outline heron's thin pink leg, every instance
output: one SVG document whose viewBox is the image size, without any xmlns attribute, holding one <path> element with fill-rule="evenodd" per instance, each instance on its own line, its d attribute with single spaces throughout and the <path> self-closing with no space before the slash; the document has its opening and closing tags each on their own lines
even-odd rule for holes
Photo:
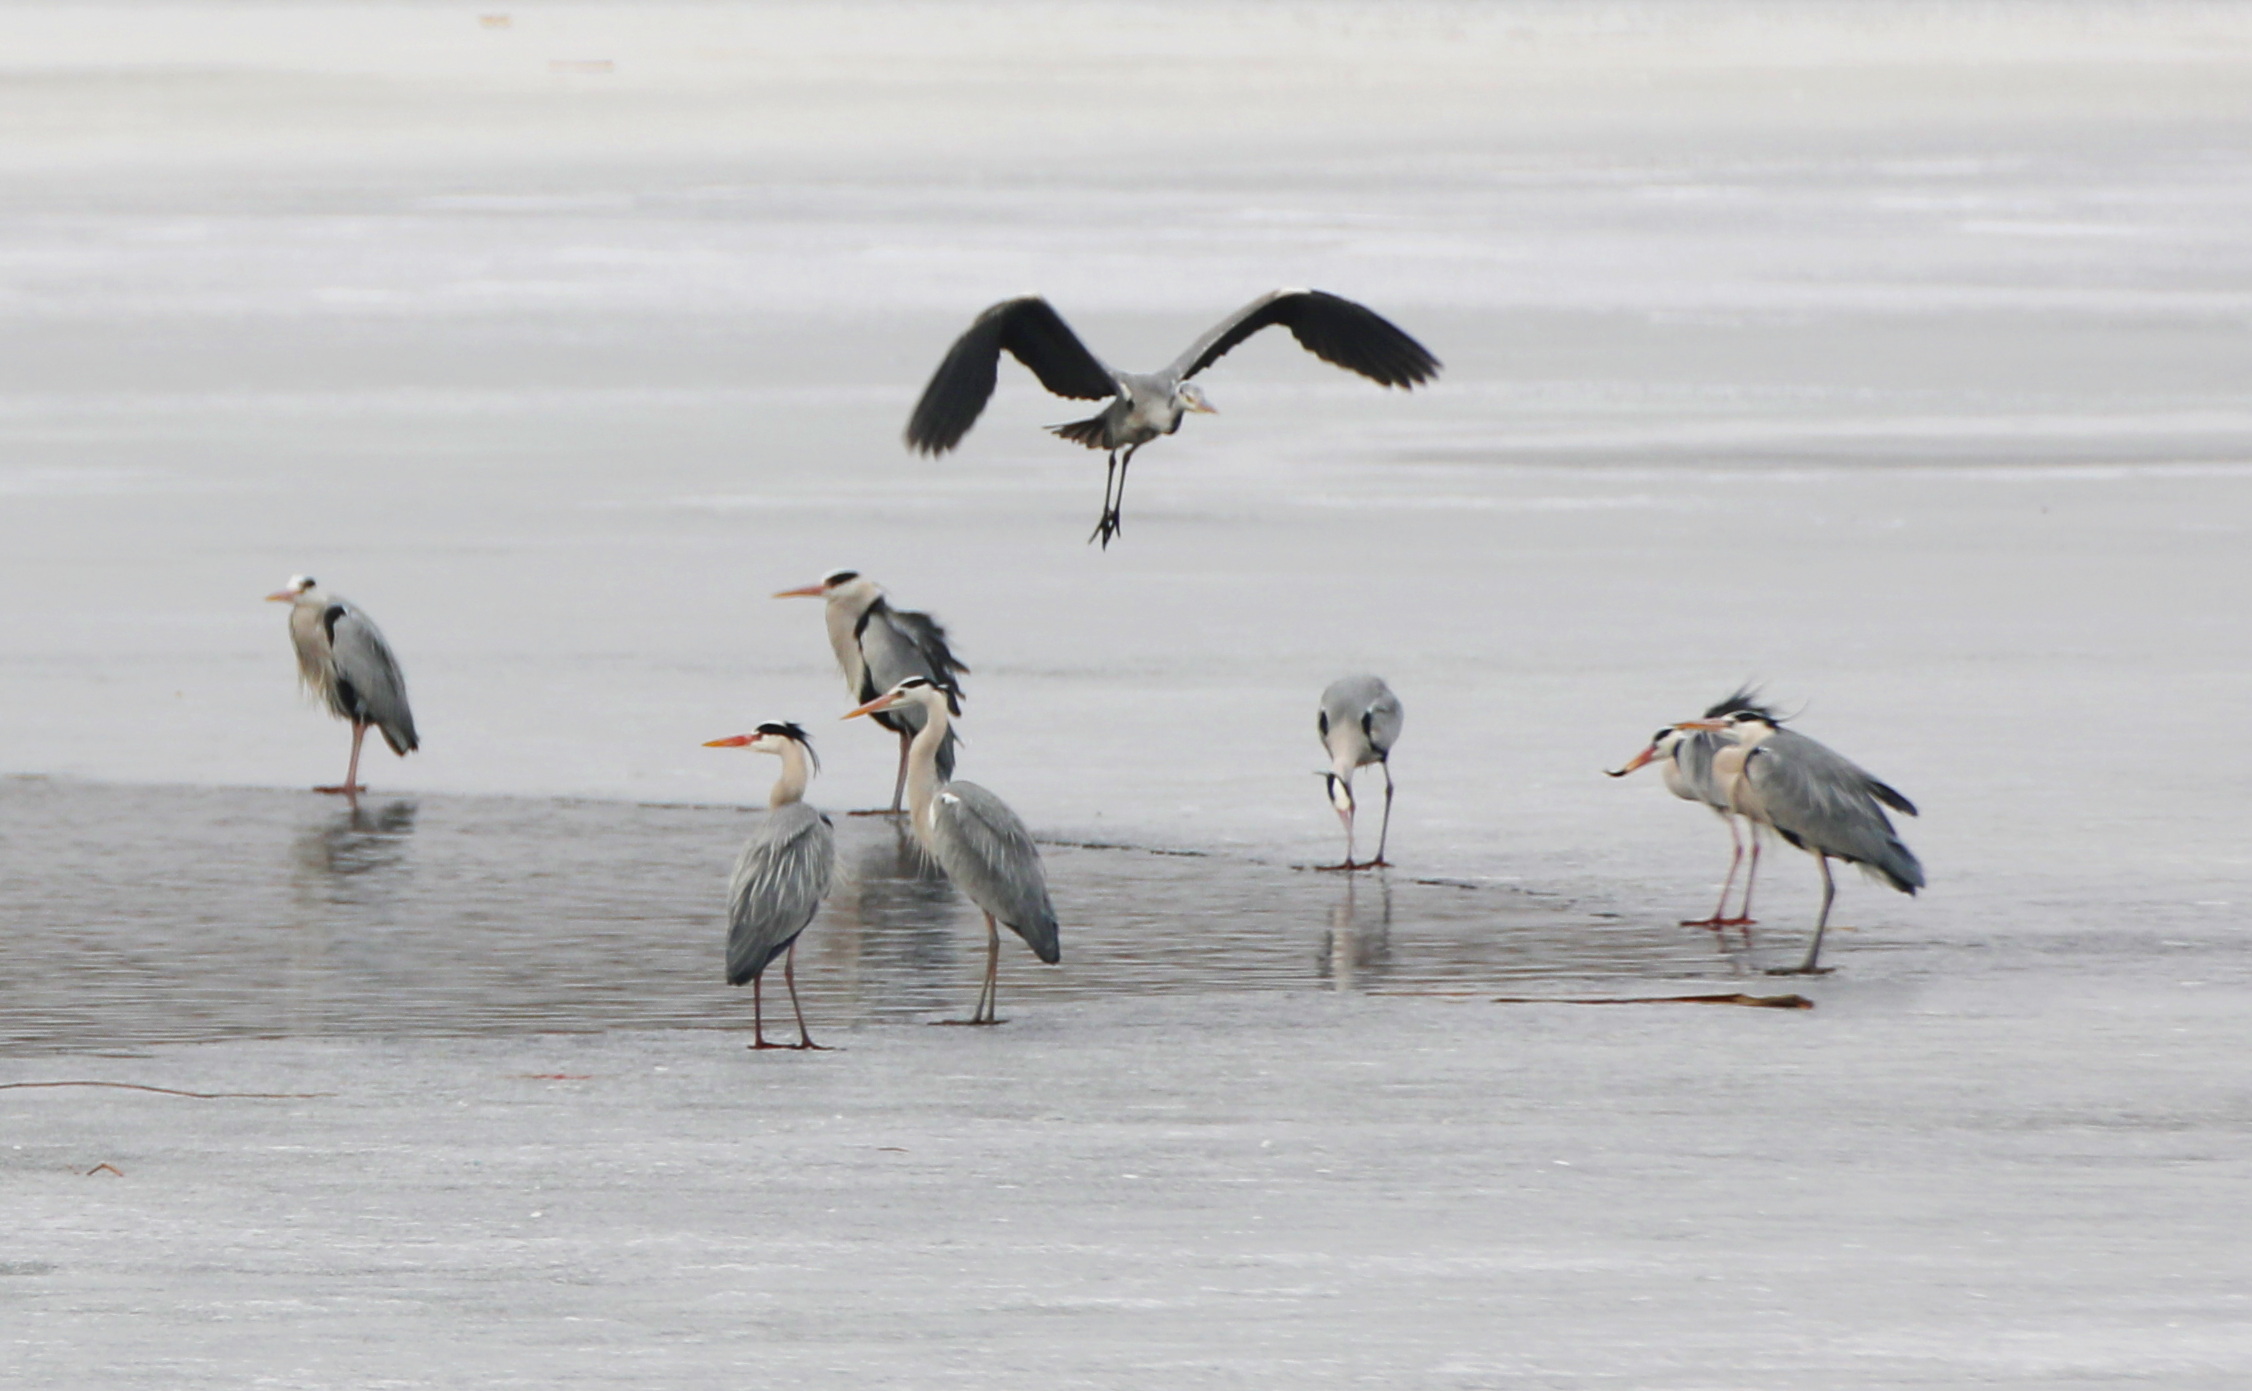
<svg viewBox="0 0 2252 1391">
<path fill-rule="evenodd" d="M 1744 855 L 1743 843 L 1735 815 L 1724 813 L 1724 820 L 1731 834 L 1732 856 L 1730 868 L 1724 882 L 1718 905 L 1711 916 L 1703 920 L 1681 920 L 1680 925 L 1705 927 L 1717 930 L 1726 925 L 1736 925 L 1726 915 L 1726 904 Z"/>
<path fill-rule="evenodd" d="M 357 767 L 367 726 L 364 722 L 352 720 L 353 741 L 348 766 L 347 778 L 342 785 L 319 787 L 313 790 L 324 793 L 341 794 L 355 798 L 358 792 L 364 790 L 357 782 Z"/>
</svg>

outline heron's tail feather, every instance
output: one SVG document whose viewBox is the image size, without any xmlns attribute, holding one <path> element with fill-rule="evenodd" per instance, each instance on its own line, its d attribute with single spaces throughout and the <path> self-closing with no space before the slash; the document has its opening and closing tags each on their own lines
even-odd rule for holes
<svg viewBox="0 0 2252 1391">
<path fill-rule="evenodd" d="M 1106 449 L 1106 415 L 1100 414 L 1089 419 L 1048 427 L 1050 431 L 1067 440 L 1079 443 L 1091 449 Z"/>
<path fill-rule="evenodd" d="M 1888 842 L 1882 855 L 1865 866 L 1900 892 L 1913 896 L 1926 882 L 1924 870 L 1914 853 L 1901 841 L 1895 838 Z"/>
<path fill-rule="evenodd" d="M 402 757 L 419 748 L 419 740 L 411 716 L 402 719 L 383 721 L 378 727 L 382 737 L 395 754 Z"/>
</svg>

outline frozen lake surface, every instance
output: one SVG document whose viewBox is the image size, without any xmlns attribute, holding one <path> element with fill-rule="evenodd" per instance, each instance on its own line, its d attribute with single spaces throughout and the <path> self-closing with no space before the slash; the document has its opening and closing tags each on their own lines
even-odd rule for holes
<svg viewBox="0 0 2252 1391">
<path fill-rule="evenodd" d="M 2249 1177 L 2252 636 L 2252 11 L 2213 4 L 1133 4 L 225 5 L 12 5 L 0 76 L 0 1002 L 5 1078 L 322 1095 L 221 1101 L 95 1088 L 0 1090 L 0 1366 L 35 1385 L 1271 1385 L 2237 1388 L 2252 1379 Z M 812 604 L 766 598 L 842 564 L 945 619 L 970 665 L 962 772 L 1002 793 L 1043 836 L 1067 930 L 1062 968 L 1005 960 L 1003 1030 L 925 1029 L 973 997 L 980 931 L 878 823 L 847 824 L 847 881 L 800 963 L 822 1055 L 744 1053 L 745 998 L 718 982 L 719 895 L 772 765 L 698 747 L 768 717 L 804 720 L 827 762 L 811 800 L 840 811 L 888 794 L 894 745 L 853 723 Z M 1220 314 L 1275 284 L 1314 284 L 1378 306 L 1447 362 L 1433 390 L 1387 394 L 1262 339 L 1204 378 L 1219 409 L 1138 459 L 1121 544 L 1090 549 L 1099 466 L 1037 428 L 1073 415 L 1014 369 L 959 454 L 913 459 L 897 436 L 926 372 L 977 308 L 1036 289 L 1122 366 L 1160 363 Z M 1766 981 L 1803 949 L 1815 884 L 1804 856 L 1772 857 L 1749 951 L 1674 924 L 1709 911 L 1726 848 L 1712 817 L 1603 769 L 1748 677 L 1925 809 L 1905 830 L 1933 881 L 1914 901 L 1848 877 L 1820 980 Z M 359 813 L 297 790 L 341 773 L 344 732 L 297 698 L 274 586 L 302 571 L 366 606 L 402 653 L 426 747 L 372 760 Z M 1295 868 L 1338 854 L 1311 724 L 1324 684 L 1375 669 L 1406 702 L 1390 877 L 1347 884 Z M 1495 1003 L 1800 989 L 1814 1010 Z"/>
</svg>

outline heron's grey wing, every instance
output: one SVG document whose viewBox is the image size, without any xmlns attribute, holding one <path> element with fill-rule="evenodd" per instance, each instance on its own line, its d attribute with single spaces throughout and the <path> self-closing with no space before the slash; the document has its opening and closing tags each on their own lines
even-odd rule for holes
<svg viewBox="0 0 2252 1391">
<path fill-rule="evenodd" d="M 999 354 L 1005 349 L 1033 372 L 1049 392 L 1074 399 L 1104 399 L 1118 394 L 1119 386 L 1113 374 L 1084 345 L 1050 305 L 1040 297 L 1024 297 L 996 304 L 982 313 L 951 347 L 914 407 L 905 435 L 908 446 L 922 453 L 937 455 L 955 447 L 981 414 L 995 387 Z"/>
<path fill-rule="evenodd" d="M 864 666 L 865 699 L 871 699 L 911 676 L 921 676 L 948 688 L 950 696 L 956 691 L 955 673 L 968 671 L 952 654 L 941 626 L 925 613 L 902 613 L 880 600 L 863 615 L 856 633 Z M 877 715 L 888 727 L 916 734 L 923 728 L 926 719 L 920 706 L 908 702 Z M 950 726 L 937 754 L 937 770 L 942 782 L 952 777 L 958 739 Z"/>
<path fill-rule="evenodd" d="M 1396 742 L 1404 724 L 1404 711 L 1399 699 L 1387 686 L 1368 706 L 1361 716 L 1362 726 L 1374 750 L 1381 756 L 1387 756 Z"/>
<path fill-rule="evenodd" d="M 407 696 L 404 677 L 386 640 L 374 623 L 353 606 L 340 602 L 331 604 L 322 617 L 330 647 L 329 660 L 338 685 L 337 698 L 353 717 L 376 726 L 394 752 L 403 755 L 418 747 L 418 738 Z"/>
<path fill-rule="evenodd" d="M 932 808 L 931 847 L 950 880 L 978 905 L 1022 936 L 1043 962 L 1053 964 L 1060 959 L 1059 930 L 1037 847 L 1023 821 L 995 795 L 973 783 L 953 782 L 942 787 Z"/>
<path fill-rule="evenodd" d="M 1427 349 L 1395 325 L 1361 304 L 1324 292 L 1304 289 L 1280 289 L 1261 296 L 1210 330 L 1175 361 L 1169 369 L 1178 381 L 1192 378 L 1256 332 L 1277 324 L 1288 327 L 1299 343 L 1318 358 L 1389 387 L 1411 388 L 1434 377 L 1442 365 Z"/>
<path fill-rule="evenodd" d="M 800 801 L 770 811 L 743 851 L 730 882 L 730 931 L 727 954 L 728 983 L 740 986 L 761 973 L 809 924 L 832 883 L 836 858 L 833 828 L 825 816 Z"/>
<path fill-rule="evenodd" d="M 1851 761 L 1815 740 L 1783 729 L 1756 745 L 1745 761 L 1744 774 L 1772 826 L 1794 845 L 1864 865 L 1884 876 L 1902 892 L 1912 893 L 1925 882 L 1921 864 L 1900 839 L 1868 785 L 1875 780 Z"/>
</svg>

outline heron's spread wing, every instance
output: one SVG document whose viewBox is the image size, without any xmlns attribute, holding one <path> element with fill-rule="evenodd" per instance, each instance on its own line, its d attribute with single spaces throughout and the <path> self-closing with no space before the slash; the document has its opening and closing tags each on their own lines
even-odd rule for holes
<svg viewBox="0 0 2252 1391">
<path fill-rule="evenodd" d="M 1192 378 L 1253 334 L 1274 324 L 1288 327 L 1301 346 L 1323 360 L 1391 387 L 1411 388 L 1434 377 L 1442 365 L 1423 346 L 1391 322 L 1362 305 L 1325 292 L 1300 289 L 1276 290 L 1249 304 L 1212 329 L 1171 365 L 1177 381 Z"/>
<path fill-rule="evenodd" d="M 1058 927 L 1037 848 L 1024 822 L 995 795 L 973 783 L 951 782 L 942 789 L 932 811 L 931 849 L 952 882 L 975 902 L 1024 938 L 1042 961 L 1053 963 L 1059 959 Z"/>
<path fill-rule="evenodd" d="M 806 928 L 829 889 L 835 869 L 834 831 L 826 817 L 800 801 L 772 810 L 742 852 L 730 884 L 730 932 L 726 967 L 730 984 L 741 985 L 756 976 Z"/>
<path fill-rule="evenodd" d="M 1048 391 L 1061 396 L 1090 400 L 1112 397 L 1120 391 L 1114 376 L 1084 345 L 1050 305 L 1040 297 L 1023 297 L 991 306 L 956 341 L 928 383 L 910 418 L 905 438 L 912 449 L 935 455 L 952 449 L 975 423 L 995 388 L 998 355 L 1005 349 L 1033 372 Z"/>
<path fill-rule="evenodd" d="M 1898 837 L 1869 785 L 1877 781 L 1849 760 L 1819 742 L 1783 729 L 1757 745 L 1745 761 L 1744 774 L 1771 824 L 1784 837 L 1800 847 L 1868 866 L 1887 876 L 1900 890 L 1911 893 L 1925 882 L 1921 865 Z"/>
<path fill-rule="evenodd" d="M 386 641 L 377 626 L 353 606 L 336 601 L 323 613 L 323 623 L 328 639 L 330 664 L 337 683 L 336 699 L 348 716 L 377 726 L 392 749 L 402 755 L 419 747 L 403 675 Z"/>
</svg>

